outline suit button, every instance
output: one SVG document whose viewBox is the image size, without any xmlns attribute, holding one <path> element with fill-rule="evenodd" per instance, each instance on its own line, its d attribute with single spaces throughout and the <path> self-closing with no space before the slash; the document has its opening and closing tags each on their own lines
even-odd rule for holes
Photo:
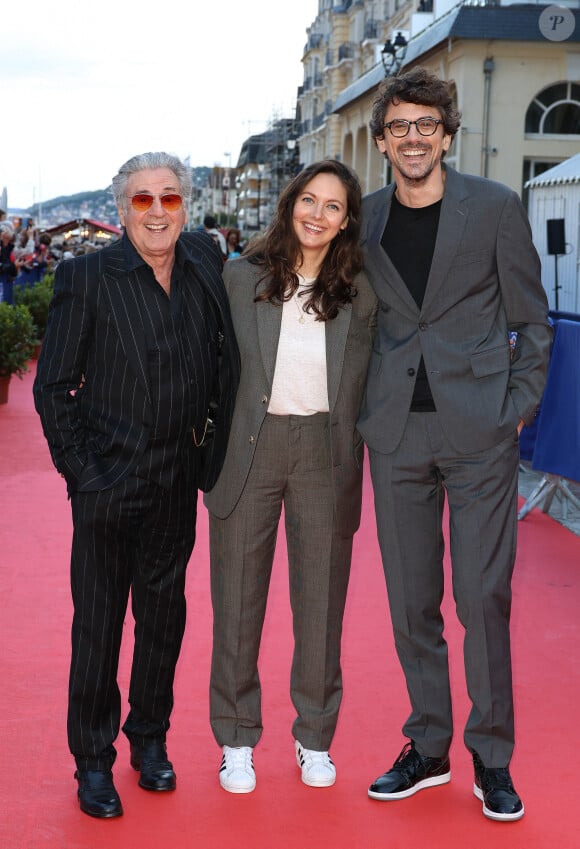
<svg viewBox="0 0 580 849">
<path fill-rule="evenodd" d="M 255 438 L 252 434 L 249 438 L 249 443 L 252 444 L 254 443 L 255 439 Z"/>
<path fill-rule="evenodd" d="M 261 403 L 264 404 L 266 404 L 268 401 L 268 397 L 267 395 L 263 395 L 261 399 Z"/>
<path fill-rule="evenodd" d="M 414 368 L 409 368 L 407 371 L 408 376 L 412 377 L 415 376 L 416 372 Z"/>
<path fill-rule="evenodd" d="M 422 331 L 424 331 L 428 329 L 428 324 L 424 322 L 420 322 L 422 323 L 419 323 L 419 329 Z"/>
</svg>

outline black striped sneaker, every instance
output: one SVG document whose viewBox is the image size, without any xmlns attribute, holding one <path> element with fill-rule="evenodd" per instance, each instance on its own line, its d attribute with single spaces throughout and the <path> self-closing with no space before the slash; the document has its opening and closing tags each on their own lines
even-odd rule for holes
<svg viewBox="0 0 580 849">
<path fill-rule="evenodd" d="M 221 787 L 229 792 L 239 794 L 252 792 L 256 785 L 256 779 L 253 762 L 253 749 L 249 747 L 234 747 L 224 746 L 222 759 L 219 772 L 219 779 Z"/>
<path fill-rule="evenodd" d="M 316 787 L 328 787 L 334 784 L 336 779 L 336 770 L 328 751 L 318 751 L 307 749 L 301 745 L 298 741 L 295 741 L 296 759 L 298 765 L 301 769 L 302 782 L 309 786 Z"/>
</svg>

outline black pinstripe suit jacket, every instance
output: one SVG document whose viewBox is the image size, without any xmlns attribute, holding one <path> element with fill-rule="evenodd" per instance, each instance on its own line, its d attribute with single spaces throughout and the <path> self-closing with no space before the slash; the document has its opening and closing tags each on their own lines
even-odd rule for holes
<svg viewBox="0 0 580 849">
<path fill-rule="evenodd" d="M 89 491 L 114 487 L 135 468 L 148 443 L 152 415 L 145 336 L 135 314 L 135 303 L 128 281 L 123 240 L 92 254 L 61 263 L 55 275 L 55 290 L 34 384 L 34 398 L 54 464 L 66 480 L 69 490 Z M 202 449 L 203 471 L 199 484 L 202 489 L 209 489 L 217 478 L 223 462 L 239 378 L 239 356 L 226 293 L 221 276 L 222 262 L 211 238 L 202 232 L 182 233 L 180 241 L 215 314 L 223 337 L 216 386 L 218 413 L 211 442 Z M 189 297 L 185 286 L 183 298 Z"/>
</svg>

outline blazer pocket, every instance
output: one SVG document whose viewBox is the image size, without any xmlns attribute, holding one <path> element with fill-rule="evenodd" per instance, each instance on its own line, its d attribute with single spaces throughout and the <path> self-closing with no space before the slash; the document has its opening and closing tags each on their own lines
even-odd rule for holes
<svg viewBox="0 0 580 849">
<path fill-rule="evenodd" d="M 506 345 L 475 353 L 471 355 L 471 366 L 473 373 L 476 378 L 481 378 L 493 374 L 509 370 L 509 347 Z"/>
<path fill-rule="evenodd" d="M 454 257 L 452 267 L 468 265 L 485 261 L 491 257 L 491 254 L 489 250 L 480 250 L 476 251 L 468 252 L 458 254 Z"/>
</svg>

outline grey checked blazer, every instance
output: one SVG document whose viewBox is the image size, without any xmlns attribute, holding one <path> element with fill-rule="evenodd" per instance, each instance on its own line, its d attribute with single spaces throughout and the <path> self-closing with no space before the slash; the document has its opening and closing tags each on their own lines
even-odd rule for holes
<svg viewBox="0 0 580 849">
<path fill-rule="evenodd" d="M 282 309 L 267 302 L 254 303 L 254 295 L 266 286 L 266 282 L 258 282 L 263 272 L 262 267 L 241 258 L 227 261 L 224 268 L 224 278 L 230 301 L 233 322 L 242 360 L 242 375 L 236 402 L 229 443 L 223 468 L 215 486 L 204 498 L 205 504 L 212 513 L 223 519 L 231 513 L 240 497 L 249 473 L 261 427 L 266 415 L 272 386 L 281 324 Z M 360 522 L 362 479 L 363 442 L 356 429 L 356 421 L 362 397 L 376 320 L 376 300 L 365 275 L 360 273 L 355 282 L 358 292 L 352 303 L 340 309 L 337 318 L 326 322 L 326 350 L 335 508 L 338 521 L 346 536 L 355 532 Z"/>
</svg>

